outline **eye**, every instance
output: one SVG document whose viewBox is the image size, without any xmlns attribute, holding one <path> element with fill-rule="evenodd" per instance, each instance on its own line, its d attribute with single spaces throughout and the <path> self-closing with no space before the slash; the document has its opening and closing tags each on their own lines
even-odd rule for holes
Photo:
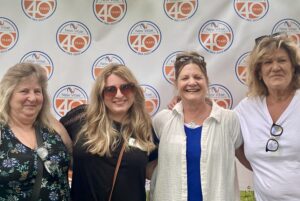
<svg viewBox="0 0 300 201">
<path fill-rule="evenodd" d="M 267 60 L 262 64 L 270 64 L 274 61 L 271 60 Z"/>
<path fill-rule="evenodd" d="M 133 88 L 134 86 L 133 85 L 129 83 L 130 84 L 124 84 L 120 86 L 120 89 L 123 90 L 129 90 Z"/>
<path fill-rule="evenodd" d="M 30 91 L 27 89 L 22 89 L 18 92 L 23 93 L 28 93 Z"/>
<path fill-rule="evenodd" d="M 287 59 L 283 58 L 282 58 L 278 60 L 279 63 L 283 63 L 287 62 Z"/>
<path fill-rule="evenodd" d="M 202 80 L 203 78 L 203 76 L 195 76 L 194 78 L 197 80 Z"/>
<path fill-rule="evenodd" d="M 110 87 L 105 87 L 104 90 L 106 92 L 111 92 L 109 93 L 114 92 L 117 90 L 115 86 L 108 86 Z"/>
<path fill-rule="evenodd" d="M 41 94 L 42 92 L 42 90 L 40 89 L 35 89 L 34 92 L 36 94 Z"/>
<path fill-rule="evenodd" d="M 190 78 L 187 76 L 183 76 L 183 78 L 182 76 L 180 80 L 188 80 Z"/>
</svg>

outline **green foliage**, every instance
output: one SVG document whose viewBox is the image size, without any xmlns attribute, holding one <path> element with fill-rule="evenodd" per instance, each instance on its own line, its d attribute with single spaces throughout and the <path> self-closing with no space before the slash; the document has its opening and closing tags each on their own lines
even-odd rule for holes
<svg viewBox="0 0 300 201">
<path fill-rule="evenodd" d="M 240 191 L 240 199 L 241 197 L 240 201 L 255 201 L 254 192 L 252 191 Z"/>
<path fill-rule="evenodd" d="M 241 197 L 240 201 L 255 201 L 254 192 L 252 191 L 240 191 L 240 199 Z M 149 191 L 147 191 L 147 197 L 146 201 L 150 201 L 149 198 Z"/>
</svg>

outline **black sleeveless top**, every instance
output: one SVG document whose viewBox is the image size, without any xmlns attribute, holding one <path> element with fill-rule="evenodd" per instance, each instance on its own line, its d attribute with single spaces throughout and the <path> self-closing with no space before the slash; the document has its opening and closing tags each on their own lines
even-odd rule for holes
<svg viewBox="0 0 300 201">
<path fill-rule="evenodd" d="M 93 154 L 87 152 L 85 146 L 83 146 L 84 140 L 80 139 L 75 145 L 73 149 L 73 174 L 71 192 L 72 201 L 107 201 L 109 196 L 116 164 L 122 143 L 120 143 L 116 150 L 112 153 L 112 157 L 101 156 Z M 112 197 L 112 201 L 145 201 L 146 199 L 145 184 L 146 166 L 149 160 L 146 152 L 134 147 L 130 147 L 129 151 L 125 151 L 121 162 Z M 77 108 L 73 109 L 62 118 L 61 121 L 65 126 L 72 138 L 73 138 L 74 140 L 84 121 L 84 112 L 87 105 L 82 105 Z M 116 128 L 120 128 L 120 125 L 116 124 Z"/>
</svg>

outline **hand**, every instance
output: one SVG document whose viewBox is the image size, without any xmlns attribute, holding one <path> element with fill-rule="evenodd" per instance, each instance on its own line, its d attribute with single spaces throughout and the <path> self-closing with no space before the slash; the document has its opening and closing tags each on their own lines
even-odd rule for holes
<svg viewBox="0 0 300 201">
<path fill-rule="evenodd" d="M 168 109 L 172 110 L 173 108 L 181 99 L 179 96 L 174 96 L 168 104 L 168 106 L 167 104 Z"/>
</svg>

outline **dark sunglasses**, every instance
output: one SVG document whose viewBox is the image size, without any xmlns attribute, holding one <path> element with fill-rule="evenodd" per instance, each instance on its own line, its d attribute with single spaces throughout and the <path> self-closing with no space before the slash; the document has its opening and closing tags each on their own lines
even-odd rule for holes
<svg viewBox="0 0 300 201">
<path fill-rule="evenodd" d="M 265 38 L 275 38 L 286 37 L 289 35 L 285 32 L 277 32 L 275 33 L 274 33 L 270 35 L 264 35 L 259 37 L 255 39 L 255 44 L 257 45 Z"/>
<path fill-rule="evenodd" d="M 278 125 L 274 123 L 273 124 L 271 127 L 270 132 L 271 136 L 269 140 L 267 141 L 266 146 L 266 152 L 270 151 L 273 152 L 277 151 L 279 147 L 279 143 L 276 139 L 275 137 L 278 137 L 282 135 L 283 131 L 283 130 L 282 126 Z"/>
<path fill-rule="evenodd" d="M 103 92 L 103 96 L 108 97 L 114 97 L 117 93 L 118 89 L 119 89 L 121 93 L 125 96 L 127 96 L 132 93 L 133 93 L 135 89 L 135 85 L 132 83 L 126 83 L 128 84 L 123 84 L 118 87 L 116 86 L 108 86 L 104 88 Z"/>
</svg>

